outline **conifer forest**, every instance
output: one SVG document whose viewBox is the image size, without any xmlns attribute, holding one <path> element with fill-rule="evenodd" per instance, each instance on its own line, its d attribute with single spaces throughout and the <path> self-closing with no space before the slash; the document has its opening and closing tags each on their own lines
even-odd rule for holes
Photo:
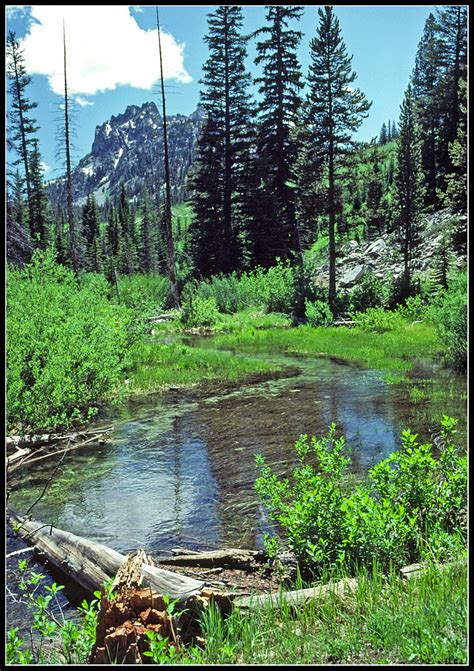
<svg viewBox="0 0 474 671">
<path fill-rule="evenodd" d="M 251 665 L 468 664 L 467 622 L 468 488 L 467 465 L 467 284 L 468 6 L 142 6 L 72 7 L 55 5 L 6 7 L 6 291 L 6 665 L 146 664 Z"/>
</svg>

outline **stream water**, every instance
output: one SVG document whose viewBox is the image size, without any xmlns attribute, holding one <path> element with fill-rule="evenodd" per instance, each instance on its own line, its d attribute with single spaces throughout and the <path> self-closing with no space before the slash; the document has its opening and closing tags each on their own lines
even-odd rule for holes
<svg viewBox="0 0 474 671">
<path fill-rule="evenodd" d="M 293 444 L 301 434 L 323 435 L 332 421 L 345 436 L 354 471 L 363 472 L 399 447 L 401 432 L 407 425 L 427 439 L 439 430 L 438 418 L 445 412 L 460 419 L 459 441 L 465 441 L 466 407 L 465 378 L 437 367 L 415 369 L 410 376 L 419 386 L 430 385 L 432 400 L 413 404 L 404 385 L 391 385 L 384 381 L 384 374 L 328 358 L 287 356 L 281 351 L 264 349 L 251 354 L 287 367 L 277 378 L 239 385 L 206 384 L 186 390 L 172 390 L 111 408 L 97 422 L 98 427 L 113 424 L 112 441 L 107 445 L 88 447 L 69 453 L 48 490 L 34 508 L 34 518 L 107 545 L 123 553 L 141 547 L 158 556 L 173 548 L 260 547 L 267 520 L 252 488 L 256 476 L 255 453 L 262 453 L 279 474 L 288 473 L 295 458 Z M 30 468 L 16 471 L 10 483 L 9 506 L 23 512 L 40 495 L 54 465 L 46 459 Z M 212 347 L 212 339 L 199 339 L 198 345 Z"/>
</svg>

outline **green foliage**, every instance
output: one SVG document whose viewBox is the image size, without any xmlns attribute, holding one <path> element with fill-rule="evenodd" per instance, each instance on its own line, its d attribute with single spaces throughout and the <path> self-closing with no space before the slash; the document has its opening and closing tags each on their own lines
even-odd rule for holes
<svg viewBox="0 0 474 671">
<path fill-rule="evenodd" d="M 435 325 L 437 336 L 445 347 L 449 361 L 461 370 L 465 370 L 467 366 L 467 277 L 466 272 L 462 272 L 456 277 L 447 290 L 440 292 L 433 302 L 430 308 L 430 318 Z"/>
<path fill-rule="evenodd" d="M 18 426 L 24 431 L 31 427 L 36 430 L 64 427 L 91 416 L 98 401 L 110 397 L 121 376 L 124 355 L 130 340 L 129 330 L 131 314 L 125 307 L 111 304 L 107 298 L 108 284 L 102 276 L 89 276 L 83 285 L 78 284 L 72 272 L 55 262 L 54 252 L 36 252 L 30 265 L 21 270 L 10 267 L 7 277 L 7 421 L 9 427 Z"/>
<path fill-rule="evenodd" d="M 382 333 L 399 329 L 402 325 L 402 320 L 399 314 L 386 310 L 381 307 L 373 307 L 375 308 L 370 308 L 364 312 L 356 312 L 354 317 L 358 322 L 358 326 L 361 330 L 378 333 Z"/>
<path fill-rule="evenodd" d="M 329 567 L 347 567 L 352 571 L 358 564 L 370 567 L 375 560 L 381 567 L 400 566 L 419 557 L 423 544 L 430 541 L 431 534 L 460 535 L 465 540 L 465 518 L 467 502 L 467 458 L 457 453 L 452 442 L 455 420 L 445 416 L 442 421 L 444 446 L 438 459 L 434 455 L 430 444 L 418 444 L 417 435 L 407 430 L 402 433 L 402 448 L 369 470 L 369 482 L 350 488 L 345 473 L 350 460 L 344 455 L 345 437 L 336 438 L 336 425 L 331 425 L 328 436 L 318 439 L 301 436 L 295 445 L 298 461 L 293 471 L 291 483 L 274 475 L 261 456 L 257 455 L 259 474 L 255 484 L 256 491 L 303 567 L 316 576 Z M 459 549 L 459 543 L 453 542 L 452 547 Z"/>
<path fill-rule="evenodd" d="M 185 287 L 182 294 L 183 302 L 191 302 L 196 296 L 205 299 L 214 298 L 219 310 L 224 313 L 234 313 L 251 307 L 262 308 L 269 312 L 279 312 L 289 314 L 293 311 L 297 300 L 297 285 L 294 271 L 289 263 L 279 262 L 268 269 L 258 268 L 250 272 L 234 273 L 227 275 L 216 275 L 207 280 L 190 284 Z"/>
<path fill-rule="evenodd" d="M 354 288 L 350 293 L 350 303 L 352 312 L 361 312 L 369 308 L 381 307 L 386 304 L 387 296 L 387 285 L 381 280 L 371 273 L 367 273 L 362 279 Z"/>
<path fill-rule="evenodd" d="M 146 316 L 155 315 L 164 310 L 169 302 L 170 292 L 169 278 L 155 274 L 149 273 L 145 274 L 124 275 L 119 277 L 118 284 L 118 297 L 116 291 L 111 289 L 112 298 L 116 300 L 120 299 L 120 303 L 131 309 L 139 316 Z"/>
<path fill-rule="evenodd" d="M 319 300 L 312 302 L 305 300 L 305 315 L 307 320 L 310 325 L 315 327 L 320 326 L 327 326 L 331 325 L 334 319 L 333 315 L 327 303 Z"/>
<path fill-rule="evenodd" d="M 427 310 L 427 305 L 419 294 L 415 296 L 411 296 L 406 299 L 405 303 L 398 307 L 397 312 L 405 319 L 411 321 L 419 320 L 423 318 L 426 314 Z"/>
<path fill-rule="evenodd" d="M 199 296 L 196 296 L 183 305 L 181 318 L 184 324 L 191 327 L 206 326 L 212 326 L 218 320 L 219 312 L 216 300 L 212 297 L 206 299 Z"/>
</svg>

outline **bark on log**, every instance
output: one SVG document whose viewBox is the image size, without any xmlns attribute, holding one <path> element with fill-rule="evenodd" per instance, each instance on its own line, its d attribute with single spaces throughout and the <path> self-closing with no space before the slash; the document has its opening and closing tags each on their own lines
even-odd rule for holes
<svg viewBox="0 0 474 671">
<path fill-rule="evenodd" d="M 92 592 L 100 588 L 105 580 L 116 575 L 117 571 L 126 559 L 124 555 L 108 547 L 40 522 L 27 520 L 12 512 L 8 512 L 8 519 L 22 526 L 18 533 L 26 541 L 35 545 L 46 557 L 50 562 L 77 582 L 88 591 Z M 168 595 L 173 599 L 181 600 L 199 592 L 205 583 L 161 568 L 142 565 L 141 574 L 142 586 L 151 588 L 155 593 Z"/>
<path fill-rule="evenodd" d="M 256 563 L 264 560 L 264 555 L 260 552 L 253 550 L 248 550 L 228 548 L 209 552 L 187 552 L 176 556 L 159 558 L 159 562 L 164 565 L 187 566 L 197 566 L 205 568 L 215 568 L 248 569 L 256 566 Z"/>
<path fill-rule="evenodd" d="M 238 597 L 232 602 L 236 608 L 254 610 L 260 608 L 271 608 L 276 609 L 281 608 L 283 604 L 288 604 L 292 606 L 302 606 L 312 600 L 322 598 L 331 592 L 338 595 L 342 595 L 355 589 L 358 581 L 354 578 L 347 578 L 335 583 L 331 583 L 311 588 L 293 591 L 254 595 L 247 597 Z"/>
</svg>

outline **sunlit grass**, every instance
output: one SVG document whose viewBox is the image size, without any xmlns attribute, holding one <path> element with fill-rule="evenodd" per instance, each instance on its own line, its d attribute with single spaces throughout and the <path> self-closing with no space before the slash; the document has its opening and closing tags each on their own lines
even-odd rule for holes
<svg viewBox="0 0 474 671">
<path fill-rule="evenodd" d="M 410 370 L 416 360 L 441 357 L 442 350 L 435 336 L 434 329 L 429 325 L 424 323 L 412 325 L 406 322 L 399 329 L 382 333 L 370 333 L 357 328 L 350 329 L 345 327 L 319 327 L 301 326 L 294 329 L 259 331 L 251 328 L 235 335 L 224 335 L 216 337 L 215 342 L 216 346 L 227 347 L 237 346 L 251 350 L 256 347 L 270 345 L 285 347 L 288 352 L 303 355 L 320 355 L 331 356 L 362 364 L 371 368 L 401 372 Z"/>
<path fill-rule="evenodd" d="M 242 379 L 252 374 L 259 374 L 270 373 L 278 369 L 274 366 L 263 361 L 247 357 L 239 357 L 223 352 L 194 348 L 179 344 L 165 344 L 140 342 L 133 347 L 129 355 L 128 379 L 127 392 L 133 394 L 153 391 L 165 388 L 171 385 L 188 385 L 215 379 L 226 381 Z"/>
<path fill-rule="evenodd" d="M 200 663 L 257 664 L 393 664 L 397 663 L 434 664 L 465 663 L 467 659 L 467 572 L 465 563 L 460 562 L 446 567 L 432 566 L 408 582 L 395 573 L 385 576 L 378 572 L 359 572 L 356 589 L 344 596 L 330 594 L 295 610 L 286 605 L 276 610 L 262 609 L 248 613 L 236 611 L 225 622 L 216 610 L 208 610 L 203 617 L 204 633 L 207 643 L 202 653 L 193 648 L 191 659 Z"/>
</svg>

